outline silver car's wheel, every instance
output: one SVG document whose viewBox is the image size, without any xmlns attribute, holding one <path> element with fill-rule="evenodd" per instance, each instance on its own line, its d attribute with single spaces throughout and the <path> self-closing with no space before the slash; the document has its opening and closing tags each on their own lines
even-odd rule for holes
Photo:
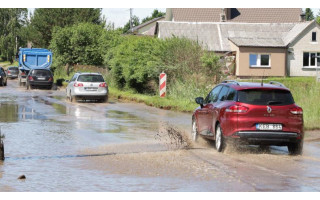
<svg viewBox="0 0 320 200">
<path fill-rule="evenodd" d="M 192 121 L 192 133 L 191 131 L 192 140 L 196 142 L 198 138 L 198 133 L 196 121 L 194 118 Z"/>
<path fill-rule="evenodd" d="M 222 130 L 219 124 L 218 124 L 216 128 L 215 141 L 215 146 L 218 152 L 222 152 L 222 151 L 224 148 L 224 142 L 223 137 Z"/>
<path fill-rule="evenodd" d="M 76 103 L 77 101 L 77 97 L 75 96 L 70 95 L 70 100 L 72 103 Z"/>
</svg>

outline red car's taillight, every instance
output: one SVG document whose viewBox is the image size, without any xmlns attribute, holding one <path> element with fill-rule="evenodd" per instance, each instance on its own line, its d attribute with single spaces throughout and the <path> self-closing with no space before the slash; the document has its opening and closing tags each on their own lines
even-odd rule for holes
<svg viewBox="0 0 320 200">
<path fill-rule="evenodd" d="M 226 112 L 239 113 L 244 113 L 248 111 L 248 108 L 244 106 L 235 105 L 228 107 L 226 110 Z"/>
<path fill-rule="evenodd" d="M 105 83 L 101 83 L 100 82 L 99 87 L 107 87 L 107 84 Z"/>
<path fill-rule="evenodd" d="M 74 83 L 74 87 L 83 87 L 83 84 L 81 83 Z"/>
<path fill-rule="evenodd" d="M 303 113 L 303 109 L 299 107 L 297 107 L 290 109 L 290 112 L 295 115 L 302 115 Z"/>
<path fill-rule="evenodd" d="M 29 76 L 28 79 L 29 81 L 33 81 L 34 80 L 32 76 Z"/>
</svg>

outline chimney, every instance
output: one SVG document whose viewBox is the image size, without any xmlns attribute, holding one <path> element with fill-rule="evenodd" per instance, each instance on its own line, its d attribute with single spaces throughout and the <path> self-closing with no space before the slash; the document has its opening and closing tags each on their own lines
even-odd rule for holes
<svg viewBox="0 0 320 200">
<path fill-rule="evenodd" d="M 172 8 L 166 8 L 165 22 L 166 21 L 173 21 Z"/>
<path fill-rule="evenodd" d="M 227 21 L 227 9 L 226 8 L 222 8 L 222 11 L 220 15 L 220 22 L 224 22 Z"/>
<path fill-rule="evenodd" d="M 306 20 L 306 15 L 303 11 L 300 15 L 300 22 L 305 22 Z"/>
<path fill-rule="evenodd" d="M 231 19 L 231 8 L 225 8 L 226 15 L 226 19 L 227 21 Z"/>
</svg>

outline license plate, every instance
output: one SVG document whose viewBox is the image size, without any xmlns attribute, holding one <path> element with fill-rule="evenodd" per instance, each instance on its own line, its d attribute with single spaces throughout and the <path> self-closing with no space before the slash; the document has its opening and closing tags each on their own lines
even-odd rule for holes
<svg viewBox="0 0 320 200">
<path fill-rule="evenodd" d="M 39 77 L 38 80 L 45 80 L 45 78 L 43 78 Z"/>
<path fill-rule="evenodd" d="M 282 124 L 256 124 L 256 129 L 259 130 L 282 130 Z"/>
<path fill-rule="evenodd" d="M 99 88 L 93 87 L 85 87 L 85 90 L 90 91 L 95 91 Z"/>
</svg>

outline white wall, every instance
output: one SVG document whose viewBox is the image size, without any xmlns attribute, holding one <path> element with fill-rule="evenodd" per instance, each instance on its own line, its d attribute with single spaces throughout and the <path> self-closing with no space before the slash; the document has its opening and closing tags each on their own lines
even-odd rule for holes
<svg viewBox="0 0 320 200">
<path fill-rule="evenodd" d="M 287 68 L 289 71 L 289 75 L 292 76 L 316 76 L 316 69 L 311 69 L 303 68 L 303 52 L 320 52 L 320 26 L 316 23 L 312 23 L 307 29 L 302 32 L 299 37 L 295 39 L 295 41 L 290 44 L 288 50 L 293 52 L 287 54 Z M 317 34 L 317 42 L 312 42 L 312 32 L 316 32 Z"/>
</svg>

